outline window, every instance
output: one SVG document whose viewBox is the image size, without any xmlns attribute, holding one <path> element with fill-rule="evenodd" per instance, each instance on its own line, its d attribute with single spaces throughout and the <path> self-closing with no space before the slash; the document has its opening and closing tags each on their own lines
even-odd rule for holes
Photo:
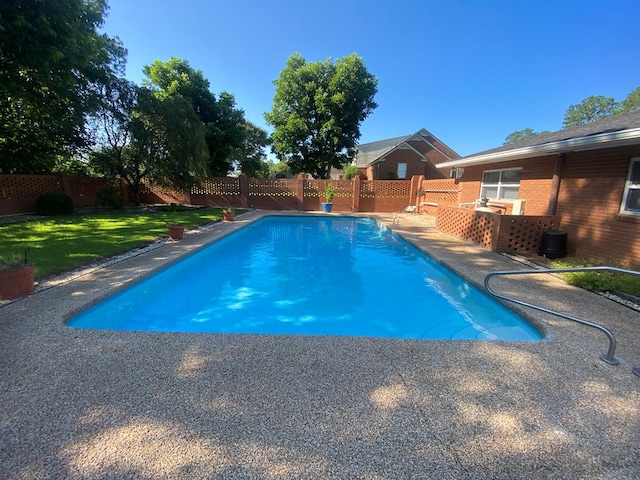
<svg viewBox="0 0 640 480">
<path fill-rule="evenodd" d="M 640 215 L 640 157 L 636 157 L 631 159 L 626 183 L 620 212 L 627 214 Z"/>
<path fill-rule="evenodd" d="M 480 196 L 484 196 L 492 200 L 514 200 L 518 198 L 522 169 L 518 168 L 516 169 L 495 170 L 483 172 Z"/>
<path fill-rule="evenodd" d="M 400 179 L 406 179 L 407 173 L 407 163 L 398 163 L 397 168 L 397 178 Z"/>
</svg>

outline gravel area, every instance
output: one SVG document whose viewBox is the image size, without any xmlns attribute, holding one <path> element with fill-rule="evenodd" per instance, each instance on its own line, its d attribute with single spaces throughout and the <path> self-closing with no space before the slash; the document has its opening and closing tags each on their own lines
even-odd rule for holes
<svg viewBox="0 0 640 480">
<path fill-rule="evenodd" d="M 67 327 L 64 322 L 72 314 L 144 276 L 271 212 L 255 211 L 145 252 L 92 270 L 0 308 L 0 478 L 5 479 L 321 479 L 632 479 L 640 479 L 640 380 L 630 369 L 640 364 L 640 314 L 603 297 L 567 285 L 552 275 L 542 275 L 538 281 L 495 278 L 496 289 L 609 326 L 616 335 L 618 366 L 609 365 L 598 358 L 609 346 L 602 332 L 539 312 L 523 312 L 547 335 L 542 342 L 432 341 L 317 336 L 190 334 L 80 330 Z M 488 272 L 528 267 L 437 231 L 417 214 L 375 215 L 376 219 L 479 286 Z M 421 302 L 420 298 L 390 298 L 401 312 L 403 302 Z"/>
</svg>

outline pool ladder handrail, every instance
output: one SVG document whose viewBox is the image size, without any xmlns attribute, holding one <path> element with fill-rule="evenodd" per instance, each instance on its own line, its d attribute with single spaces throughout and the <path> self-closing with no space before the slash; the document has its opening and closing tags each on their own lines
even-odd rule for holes
<svg viewBox="0 0 640 480">
<path fill-rule="evenodd" d="M 616 340 L 612 332 L 602 325 L 590 322 L 570 315 L 516 299 L 496 292 L 489 285 L 491 278 L 498 276 L 555 273 L 590 271 L 606 271 L 636 275 L 640 275 L 640 272 L 615 267 L 605 266 L 596 266 L 594 267 L 581 267 L 550 269 L 517 270 L 509 271 L 498 271 L 492 272 L 485 276 L 484 282 L 484 286 L 488 293 L 497 298 L 531 308 L 579 323 L 599 330 L 606 334 L 609 340 L 609 347 L 607 352 L 600 355 L 601 360 L 612 365 L 619 365 L 619 360 L 615 358 Z M 631 370 L 635 375 L 640 376 L 640 367 L 635 367 Z"/>
</svg>

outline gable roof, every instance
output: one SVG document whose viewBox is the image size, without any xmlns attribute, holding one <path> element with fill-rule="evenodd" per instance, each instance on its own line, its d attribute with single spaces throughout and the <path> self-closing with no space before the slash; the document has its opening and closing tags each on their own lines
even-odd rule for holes
<svg viewBox="0 0 640 480">
<path fill-rule="evenodd" d="M 481 152 L 448 162 L 444 162 L 435 166 L 439 168 L 446 168 L 488 164 L 548 155 L 571 152 L 640 144 L 640 109 L 629 113 L 613 115 L 600 120 L 546 134 L 540 135 L 521 141 Z"/>
<path fill-rule="evenodd" d="M 425 129 L 423 128 L 413 134 L 359 145 L 358 144 L 355 159 L 356 166 L 363 168 L 383 159 L 395 150 L 401 148 L 407 147 L 411 149 L 424 160 L 428 159 L 422 154 L 407 143 L 412 140 L 419 140 L 424 141 L 440 152 L 447 158 L 451 159 L 452 157 L 429 141 L 426 137 L 430 138 L 441 143 L 437 138 Z"/>
</svg>

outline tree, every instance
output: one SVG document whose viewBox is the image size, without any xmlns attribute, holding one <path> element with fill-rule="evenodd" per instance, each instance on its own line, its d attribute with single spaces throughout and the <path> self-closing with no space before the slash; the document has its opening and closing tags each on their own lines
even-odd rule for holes
<svg viewBox="0 0 640 480">
<path fill-rule="evenodd" d="M 280 162 L 270 165 L 270 172 L 272 177 L 279 178 L 286 178 L 291 172 L 288 164 L 284 161 L 278 161 Z"/>
<path fill-rule="evenodd" d="M 270 140 L 266 131 L 249 121 L 245 121 L 245 139 L 242 145 L 234 150 L 230 156 L 236 169 L 249 177 L 265 177 L 269 176 L 269 165 L 266 160 L 265 148 L 270 144 Z"/>
<path fill-rule="evenodd" d="M 620 109 L 621 113 L 634 111 L 640 109 L 640 87 L 638 87 L 630 93 L 628 95 L 620 104 Z"/>
<path fill-rule="evenodd" d="M 129 82 L 121 81 L 118 90 L 107 91 L 109 107 L 102 114 L 104 129 L 99 149 L 91 153 L 90 162 L 94 169 L 108 176 L 123 178 L 135 203 L 139 203 L 139 195 L 144 181 L 177 189 L 189 188 L 194 183 L 194 177 L 203 177 L 207 175 L 208 152 L 206 147 L 204 127 L 188 100 L 181 96 L 159 97 L 149 89 L 137 87 Z"/>
<path fill-rule="evenodd" d="M 151 65 L 143 67 L 147 78 L 143 83 L 155 91 L 161 98 L 181 96 L 188 100 L 203 124 L 205 129 L 205 137 L 209 152 L 209 172 L 215 176 L 226 176 L 232 169 L 230 157 L 234 149 L 242 147 L 245 133 L 245 125 L 244 112 L 236 107 L 234 96 L 227 92 L 222 91 L 218 98 L 209 90 L 210 84 L 201 71 L 193 69 L 186 60 L 173 57 L 165 62 L 156 59 Z"/>
<path fill-rule="evenodd" d="M 350 180 L 354 178 L 360 174 L 358 167 L 355 165 L 349 165 L 344 168 L 343 173 L 343 179 L 348 180 Z"/>
<path fill-rule="evenodd" d="M 619 113 L 619 105 L 613 97 L 595 96 L 589 96 L 580 103 L 576 105 L 570 105 L 565 113 L 563 124 L 564 128 L 585 124 L 613 114 Z"/>
<path fill-rule="evenodd" d="M 104 23 L 106 0 L 14 0 L 0 2 L 0 119 L 0 173 L 49 173 L 59 156 L 67 156 L 86 147 L 88 143 L 85 127 L 86 117 L 97 109 L 100 103 L 99 86 L 109 84 L 123 67 L 126 53 L 119 40 L 97 32 Z"/>
<path fill-rule="evenodd" d="M 274 81 L 276 89 L 272 110 L 264 114 L 266 121 L 275 128 L 272 136 L 274 152 L 280 157 L 285 157 L 293 173 L 306 172 L 317 178 L 328 178 L 331 167 L 339 168 L 351 159 L 360 135 L 360 125 L 377 106 L 373 99 L 377 91 L 377 79 L 367 71 L 362 59 L 354 53 L 333 63 L 330 59 L 320 62 L 308 63 L 300 53 L 294 53 L 288 60 L 278 79 Z"/>
<path fill-rule="evenodd" d="M 525 129 L 514 132 L 508 135 L 505 139 L 504 144 L 510 144 L 515 143 L 544 134 L 551 133 L 548 131 L 536 132 L 530 128 L 525 128 Z"/>
</svg>

